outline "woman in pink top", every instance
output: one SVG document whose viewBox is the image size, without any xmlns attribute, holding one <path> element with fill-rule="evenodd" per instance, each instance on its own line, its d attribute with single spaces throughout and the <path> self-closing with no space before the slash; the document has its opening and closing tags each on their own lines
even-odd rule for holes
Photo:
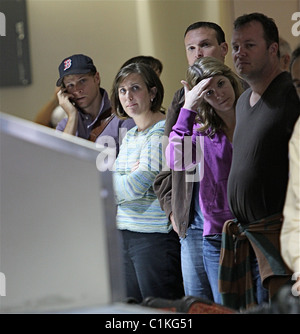
<svg viewBox="0 0 300 334">
<path fill-rule="evenodd" d="M 200 178 L 199 203 L 204 218 L 203 237 L 203 251 L 204 263 L 213 293 L 215 303 L 221 303 L 221 297 L 218 291 L 218 273 L 222 228 L 225 221 L 234 218 L 229 208 L 227 198 L 227 181 L 231 165 L 232 155 L 232 141 L 235 125 L 235 108 L 236 102 L 243 90 L 239 78 L 225 65 L 217 59 L 209 57 L 205 57 L 196 61 L 187 71 L 187 81 L 181 81 L 185 88 L 185 102 L 183 107 L 169 137 L 169 144 L 166 150 L 166 158 L 170 168 L 177 170 L 186 170 L 192 168 L 199 164 Z"/>
</svg>

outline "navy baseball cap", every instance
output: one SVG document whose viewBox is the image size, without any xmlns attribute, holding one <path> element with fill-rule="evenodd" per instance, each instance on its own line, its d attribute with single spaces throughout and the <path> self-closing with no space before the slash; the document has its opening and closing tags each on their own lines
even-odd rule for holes
<svg viewBox="0 0 300 334">
<path fill-rule="evenodd" d="M 85 55 L 81 54 L 76 54 L 64 59 L 59 66 L 58 71 L 59 69 L 59 76 L 60 76 L 56 83 L 57 86 L 61 86 L 64 76 L 74 74 L 85 74 L 91 72 L 97 72 L 96 68 L 93 63 L 93 60 L 89 57 Z"/>
</svg>

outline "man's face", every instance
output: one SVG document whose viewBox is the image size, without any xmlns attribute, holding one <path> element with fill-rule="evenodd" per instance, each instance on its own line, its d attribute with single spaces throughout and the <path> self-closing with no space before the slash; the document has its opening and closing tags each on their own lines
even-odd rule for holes
<svg viewBox="0 0 300 334">
<path fill-rule="evenodd" d="M 95 101 L 99 93 L 99 89 L 100 81 L 99 73 L 98 72 L 94 75 L 89 74 L 79 74 L 69 75 L 65 76 L 63 80 L 65 88 L 69 94 L 73 94 L 71 100 L 78 106 L 83 110 L 88 109 Z"/>
<path fill-rule="evenodd" d="M 193 65 L 196 60 L 200 58 L 210 56 L 218 59 L 224 62 L 225 57 L 228 51 L 228 46 L 226 42 L 219 44 L 217 39 L 215 30 L 207 27 L 202 27 L 197 29 L 192 30 L 187 33 L 184 40 L 187 58 L 189 66 Z"/>
<path fill-rule="evenodd" d="M 271 48 L 267 48 L 267 44 L 264 38 L 264 32 L 261 23 L 256 21 L 252 21 L 239 28 L 238 30 L 234 30 L 232 37 L 232 52 L 235 68 L 238 74 L 246 79 L 259 78 L 262 74 L 264 69 L 268 66 L 270 62 L 270 58 Z"/>
<path fill-rule="evenodd" d="M 291 69 L 291 74 L 294 86 L 295 86 L 299 98 L 300 100 L 300 57 L 298 57 L 293 63 Z"/>
</svg>

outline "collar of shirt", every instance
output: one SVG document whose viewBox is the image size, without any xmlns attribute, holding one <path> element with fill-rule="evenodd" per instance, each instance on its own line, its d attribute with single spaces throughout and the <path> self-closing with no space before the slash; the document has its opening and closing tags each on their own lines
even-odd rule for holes
<svg viewBox="0 0 300 334">
<path fill-rule="evenodd" d="M 96 117 L 93 122 L 92 122 L 86 127 L 88 128 L 92 127 L 97 121 L 101 113 L 105 111 L 111 107 L 111 104 L 107 93 L 104 89 L 100 87 L 100 92 L 102 96 L 102 100 L 100 106 L 99 111 Z"/>
</svg>

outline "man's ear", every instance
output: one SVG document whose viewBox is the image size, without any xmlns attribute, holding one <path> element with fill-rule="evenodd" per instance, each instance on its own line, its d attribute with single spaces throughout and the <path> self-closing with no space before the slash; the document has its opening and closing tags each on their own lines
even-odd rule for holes
<svg viewBox="0 0 300 334">
<path fill-rule="evenodd" d="M 284 64 L 287 65 L 290 63 L 291 57 L 287 54 L 283 56 L 284 58 Z"/>
<path fill-rule="evenodd" d="M 94 77 L 98 85 L 100 86 L 101 82 L 101 80 L 99 72 L 96 72 L 95 76 Z"/>
<path fill-rule="evenodd" d="M 273 43 L 269 46 L 269 49 L 271 53 L 276 55 L 277 56 L 278 51 L 279 47 L 278 43 L 275 42 Z"/>
<path fill-rule="evenodd" d="M 224 42 L 220 44 L 221 49 L 221 53 L 224 58 L 225 58 L 226 54 L 227 56 L 228 50 L 228 44 L 225 42 Z"/>
</svg>

